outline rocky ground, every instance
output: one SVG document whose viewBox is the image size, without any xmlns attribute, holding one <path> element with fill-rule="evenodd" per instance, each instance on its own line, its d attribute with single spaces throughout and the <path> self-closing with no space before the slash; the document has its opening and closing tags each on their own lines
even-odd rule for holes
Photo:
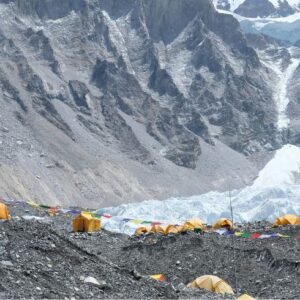
<svg viewBox="0 0 300 300">
<path fill-rule="evenodd" d="M 214 274 L 224 279 L 232 286 L 236 293 L 247 293 L 260 299 L 300 299 L 300 264 L 299 259 L 300 249 L 299 244 L 300 228 L 285 227 L 271 230 L 290 235 L 290 238 L 276 238 L 251 240 L 234 237 L 223 237 L 213 233 L 195 233 L 172 236 L 161 236 L 151 235 L 139 238 L 103 231 L 91 234 L 72 234 L 71 216 L 59 215 L 51 218 L 45 210 L 32 208 L 26 204 L 14 204 L 9 206 L 12 217 L 12 221 L 0 221 L 0 298 L 71 299 L 103 298 L 118 299 L 122 298 L 147 299 L 159 298 L 206 299 L 231 299 L 236 297 L 224 297 L 200 290 L 187 289 L 185 285 L 197 277 L 206 274 Z M 245 229 L 252 232 L 270 231 L 269 224 L 258 223 L 248 225 Z M 153 274 L 164 274 L 168 280 L 163 283 L 148 278 Z M 44 217 L 39 220 L 24 220 L 25 215 Z M 98 284 L 87 282 L 89 277 L 96 279 Z"/>
</svg>

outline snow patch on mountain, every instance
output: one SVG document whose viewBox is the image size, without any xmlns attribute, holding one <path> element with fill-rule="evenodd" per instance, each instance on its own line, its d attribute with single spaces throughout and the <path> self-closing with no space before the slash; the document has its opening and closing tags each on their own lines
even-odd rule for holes
<svg viewBox="0 0 300 300">
<path fill-rule="evenodd" d="M 274 86 L 274 99 L 277 106 L 278 112 L 278 121 L 277 125 L 280 130 L 288 128 L 290 121 L 286 113 L 286 110 L 290 101 L 288 92 L 289 88 L 290 81 L 291 81 L 296 70 L 300 63 L 299 58 L 293 58 L 293 54 L 294 48 L 287 49 L 292 57 L 288 66 L 283 70 L 281 65 L 282 61 L 275 62 L 267 58 L 262 60 L 268 67 L 272 69 L 277 76 L 277 80 Z"/>
</svg>

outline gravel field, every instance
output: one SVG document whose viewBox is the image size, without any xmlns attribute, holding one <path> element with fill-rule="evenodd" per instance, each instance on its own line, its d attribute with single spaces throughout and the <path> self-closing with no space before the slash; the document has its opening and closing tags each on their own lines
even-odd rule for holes
<svg viewBox="0 0 300 300">
<path fill-rule="evenodd" d="M 236 294 L 246 293 L 260 299 L 300 299 L 300 248 L 299 244 L 300 228 L 290 227 L 269 229 L 270 224 L 264 223 L 249 224 L 245 229 L 249 232 L 278 232 L 290 235 L 290 238 L 249 239 L 221 236 L 214 233 L 192 233 L 168 236 L 149 235 L 144 237 L 131 237 L 102 230 L 97 233 L 72 233 L 71 216 L 59 215 L 50 218 L 45 210 L 32 208 L 26 204 L 11 204 L 9 207 L 12 217 L 11 221 L 0 221 L 0 298 L 69 299 L 98 298 L 121 299 L 176 299 L 235 299 L 235 296 L 222 296 L 201 290 L 196 290 L 185 288 L 189 282 L 202 275 L 209 274 L 219 276 L 231 285 Z M 167 282 L 158 282 L 148 278 L 153 274 L 165 274 Z M 24 220 L 24 215 L 44 217 L 40 220 Z M 96 279 L 96 283 L 87 282 L 90 276 Z"/>
</svg>

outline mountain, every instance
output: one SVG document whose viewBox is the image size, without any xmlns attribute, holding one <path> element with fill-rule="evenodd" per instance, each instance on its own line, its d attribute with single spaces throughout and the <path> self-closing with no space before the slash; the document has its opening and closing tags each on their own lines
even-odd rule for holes
<svg viewBox="0 0 300 300">
<path fill-rule="evenodd" d="M 235 13 L 245 17 L 249 17 L 253 18 L 260 17 L 284 17 L 292 15 L 300 11 L 300 0 L 213 0 L 215 6 L 219 9 L 228 10 Z"/>
<path fill-rule="evenodd" d="M 233 14 L 239 21 L 242 29 L 246 34 L 249 45 L 255 48 L 261 62 L 266 66 L 273 70 L 277 79 L 273 80 L 273 95 L 279 111 L 283 112 L 280 123 L 285 125 L 288 130 L 287 134 L 289 142 L 299 144 L 299 100 L 298 94 L 300 81 L 299 78 L 300 50 L 299 52 L 300 27 L 299 1 L 288 1 L 288 3 L 294 10 L 291 15 L 281 17 L 277 14 L 270 15 L 266 17 L 247 17 L 243 10 L 246 5 L 251 4 L 253 10 L 260 16 L 267 15 L 263 13 L 265 7 L 262 7 L 264 1 L 257 2 L 253 1 L 242 1 L 238 2 L 232 2 L 227 8 L 229 14 Z M 282 1 L 279 3 L 272 1 L 273 6 L 279 8 L 286 2 Z M 214 4 L 220 8 L 219 2 L 215 1 Z M 225 10 L 220 10 L 224 13 L 228 13 Z"/>
<path fill-rule="evenodd" d="M 237 20 L 231 15 L 218 13 L 209 0 L 167 0 L 163 1 L 123 0 L 27 0 L 1 0 L 0 65 L 1 105 L 0 134 L 0 193 L 8 197 L 35 200 L 56 204 L 96 206 L 113 205 L 120 203 L 173 196 L 187 196 L 215 189 L 225 190 L 229 185 L 239 187 L 251 182 L 271 151 L 280 148 L 287 138 L 277 127 L 278 111 L 273 95 L 272 81 L 275 73 L 261 61 L 257 53 L 248 43 Z"/>
<path fill-rule="evenodd" d="M 247 0 L 235 1 L 223 0 L 225 1 L 213 0 L 215 7 L 221 12 L 228 12 L 234 15 L 240 22 L 240 24 L 244 32 L 258 34 L 256 33 L 261 33 L 283 41 L 287 44 L 296 46 L 300 38 L 299 36 L 300 24 L 300 1 L 296 0 L 288 0 L 282 1 L 278 0 Z"/>
</svg>

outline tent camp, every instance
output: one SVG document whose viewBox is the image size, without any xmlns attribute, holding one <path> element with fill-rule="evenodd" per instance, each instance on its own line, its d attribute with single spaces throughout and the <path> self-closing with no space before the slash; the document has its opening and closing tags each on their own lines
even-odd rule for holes
<svg viewBox="0 0 300 300">
<path fill-rule="evenodd" d="M 151 228 L 149 227 L 142 226 L 142 227 L 137 228 L 135 232 L 135 235 L 142 235 L 146 234 L 150 232 Z"/>
<path fill-rule="evenodd" d="M 100 219 L 95 218 L 89 213 L 81 212 L 73 221 L 73 228 L 74 232 L 92 232 L 99 231 L 101 228 L 101 223 Z"/>
<path fill-rule="evenodd" d="M 0 203 L 0 220 L 9 220 L 10 218 L 8 207 L 3 203 Z"/>
<path fill-rule="evenodd" d="M 233 228 L 233 225 L 231 220 L 224 218 L 222 218 L 218 220 L 214 223 L 212 228 L 215 230 L 218 229 L 222 228 L 226 228 L 230 230 L 234 229 Z"/>
<path fill-rule="evenodd" d="M 220 278 L 216 276 L 210 275 L 205 275 L 203 276 L 197 278 L 197 279 L 190 283 L 188 285 L 189 288 L 196 288 L 205 289 L 216 293 L 223 294 L 234 294 L 234 293 L 231 287 L 225 281 Z"/>
<path fill-rule="evenodd" d="M 238 298 L 236 299 L 239 300 L 254 300 L 256 299 L 246 294 L 244 294 L 242 295 Z"/>
<path fill-rule="evenodd" d="M 300 218 L 295 215 L 289 214 L 282 216 L 276 219 L 275 224 L 274 222 L 273 226 L 277 226 L 294 225 L 300 225 Z"/>
<path fill-rule="evenodd" d="M 198 219 L 194 218 L 196 219 L 191 219 L 185 222 L 183 226 L 183 230 L 181 231 L 188 231 L 192 230 L 199 229 L 203 230 L 205 227 L 205 226 L 202 220 Z"/>
</svg>

